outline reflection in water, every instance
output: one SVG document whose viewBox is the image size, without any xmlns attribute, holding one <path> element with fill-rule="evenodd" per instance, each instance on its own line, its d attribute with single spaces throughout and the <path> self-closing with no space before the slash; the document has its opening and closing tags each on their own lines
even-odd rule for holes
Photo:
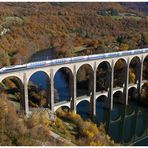
<svg viewBox="0 0 148 148">
<path fill-rule="evenodd" d="M 141 127 L 145 127 L 143 116 L 143 114 L 140 110 L 138 113 L 137 123 L 136 128 L 136 136 L 140 137 L 141 135 L 142 137 L 142 133 L 143 134 L 145 129 Z"/>
<path fill-rule="evenodd" d="M 100 108 L 99 102 L 97 102 L 96 109 L 96 117 L 95 121 L 97 125 L 102 122 L 106 125 L 105 126 L 107 132 L 111 137 L 114 141 L 120 143 L 124 145 L 129 145 L 133 144 L 140 139 L 144 138 L 144 137 L 148 136 L 148 132 L 147 134 L 148 128 L 148 122 L 147 120 L 148 116 L 147 114 L 148 110 L 144 108 L 137 105 L 136 103 L 130 102 L 128 106 L 126 106 L 119 104 L 115 104 L 113 110 L 109 112 L 108 110 L 104 108 Z M 83 111 L 82 115 L 84 118 L 88 118 L 88 116 L 84 116 L 84 111 L 86 108 L 87 107 L 82 104 L 80 104 L 78 110 L 78 112 L 81 116 L 81 111 Z M 147 145 L 148 143 L 148 138 L 147 140 Z"/>
<path fill-rule="evenodd" d="M 104 123 L 107 132 L 111 137 L 114 141 L 120 143 L 124 145 L 128 145 L 134 143 L 139 140 L 144 138 L 147 134 L 148 137 L 148 127 L 148 118 L 148 109 L 138 106 L 136 103 L 130 102 L 128 106 L 123 105 L 119 104 L 114 104 L 114 110 L 110 111 L 104 107 L 102 102 L 97 101 L 96 106 L 96 117 L 95 121 L 97 125 L 102 122 Z M 59 102 L 60 101 L 67 100 L 69 94 L 68 90 L 68 86 L 65 79 L 62 74 L 59 71 L 55 77 L 55 95 Z M 85 119 L 89 118 L 89 103 L 84 101 L 80 103 L 79 103 L 77 107 L 77 113 L 81 115 Z M 42 75 L 37 74 L 39 75 L 37 77 L 41 77 L 38 80 L 36 77 L 32 77 L 32 81 L 40 87 L 45 88 L 46 86 L 44 82 L 45 82 L 45 77 Z M 148 138 L 140 145 L 144 144 L 147 145 L 148 143 Z"/>
</svg>

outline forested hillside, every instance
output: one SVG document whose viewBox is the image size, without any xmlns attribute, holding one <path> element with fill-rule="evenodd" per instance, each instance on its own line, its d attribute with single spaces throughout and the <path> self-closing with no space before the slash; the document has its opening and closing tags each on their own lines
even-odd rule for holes
<svg viewBox="0 0 148 148">
<path fill-rule="evenodd" d="M 41 50 L 48 49 L 53 50 L 55 58 L 59 57 L 63 57 L 88 54 L 93 54 L 95 53 L 134 49 L 140 47 L 146 47 L 148 43 L 148 34 L 147 3 L 140 3 L 140 5 L 136 3 L 0 3 L 0 66 L 27 62 L 29 57 L 36 52 Z"/>
</svg>

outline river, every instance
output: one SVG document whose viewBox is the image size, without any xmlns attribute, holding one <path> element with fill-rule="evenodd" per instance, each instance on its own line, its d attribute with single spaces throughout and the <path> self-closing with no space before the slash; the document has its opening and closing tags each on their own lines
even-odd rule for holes
<svg viewBox="0 0 148 148">
<path fill-rule="evenodd" d="M 129 101 L 129 105 L 127 106 L 115 103 L 112 111 L 110 111 L 102 106 L 102 103 L 97 101 L 96 108 L 96 117 L 94 118 L 94 122 L 98 125 L 102 122 L 105 126 L 107 134 L 111 137 L 114 141 L 123 145 L 147 146 L 148 144 L 148 109 L 145 107 L 139 105 L 138 103 Z M 56 100 L 60 101 L 67 100 L 65 99 L 69 96 L 68 89 L 68 85 L 62 73 L 63 72 L 58 72 L 55 77 L 54 82 L 56 94 Z M 46 88 L 46 78 L 42 72 L 38 72 L 37 74 L 30 79 L 33 83 L 44 89 Z M 90 118 L 88 112 L 89 108 L 88 107 L 88 103 L 84 101 L 84 102 L 80 103 L 77 108 L 77 113 L 81 115 L 84 119 L 86 119 Z M 47 57 L 47 53 L 43 53 L 44 54 L 39 54 L 32 57 L 32 61 L 40 60 L 42 59 L 44 60 L 50 57 L 51 59 L 51 56 Z M 48 54 L 52 55 L 49 51 Z"/>
</svg>

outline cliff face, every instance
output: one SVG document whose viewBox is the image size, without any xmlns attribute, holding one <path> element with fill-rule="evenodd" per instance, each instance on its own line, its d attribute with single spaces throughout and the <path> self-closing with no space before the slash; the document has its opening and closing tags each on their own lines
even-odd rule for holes
<svg viewBox="0 0 148 148">
<path fill-rule="evenodd" d="M 94 53 L 102 52 L 106 52 L 114 50 L 128 50 L 134 48 L 142 47 L 146 45 L 148 41 L 147 37 L 148 33 L 148 21 L 146 17 L 147 11 L 146 12 L 147 3 L 140 3 L 140 5 L 136 3 L 0 3 L 0 65 L 7 65 L 25 62 L 33 54 L 38 51 L 49 48 L 55 50 L 55 57 L 73 56 L 73 51 L 75 51 L 77 47 L 81 47 L 87 49 L 87 54 Z M 92 52 L 92 48 L 94 51 Z"/>
</svg>

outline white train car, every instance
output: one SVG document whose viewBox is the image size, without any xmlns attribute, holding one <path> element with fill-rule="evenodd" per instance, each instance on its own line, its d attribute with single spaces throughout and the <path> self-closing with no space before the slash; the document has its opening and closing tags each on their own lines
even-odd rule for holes
<svg viewBox="0 0 148 148">
<path fill-rule="evenodd" d="M 45 62 L 46 67 L 47 66 L 52 65 L 52 60 L 48 60 L 46 61 Z"/>
<path fill-rule="evenodd" d="M 46 65 L 46 61 L 41 61 L 37 62 L 31 62 L 27 64 L 27 68 L 34 68 L 44 66 Z"/>
<path fill-rule="evenodd" d="M 13 71 L 24 68 L 27 68 L 27 65 L 25 64 L 21 65 L 16 65 L 4 67 L 0 69 L 0 73 L 6 72 L 9 71 Z"/>
<path fill-rule="evenodd" d="M 9 71 L 13 71 L 24 68 L 33 68 L 45 66 L 52 65 L 62 64 L 75 62 L 79 62 L 89 60 L 94 60 L 108 58 L 114 58 L 114 57 L 130 55 L 137 54 L 148 53 L 148 48 L 144 48 L 146 49 L 139 49 L 126 51 L 114 52 L 101 54 L 97 54 L 85 56 L 81 56 L 69 58 L 55 59 L 51 60 L 39 61 L 35 62 L 31 62 L 27 64 L 19 65 L 10 66 L 4 67 L 0 69 L 0 73 L 8 72 Z"/>
<path fill-rule="evenodd" d="M 89 59 L 89 56 L 80 56 L 76 57 L 72 57 L 71 59 L 71 62 L 79 62 L 84 61 Z"/>
</svg>

